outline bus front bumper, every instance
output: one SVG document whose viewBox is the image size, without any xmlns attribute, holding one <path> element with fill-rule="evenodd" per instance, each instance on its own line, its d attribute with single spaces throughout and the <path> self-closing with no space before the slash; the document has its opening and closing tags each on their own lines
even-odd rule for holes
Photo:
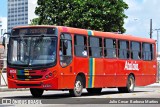
<svg viewBox="0 0 160 107">
<path fill-rule="evenodd" d="M 56 78 L 49 79 L 38 81 L 28 80 L 22 81 L 8 78 L 8 88 L 37 88 L 49 90 L 52 89 L 58 89 L 58 79 Z"/>
</svg>

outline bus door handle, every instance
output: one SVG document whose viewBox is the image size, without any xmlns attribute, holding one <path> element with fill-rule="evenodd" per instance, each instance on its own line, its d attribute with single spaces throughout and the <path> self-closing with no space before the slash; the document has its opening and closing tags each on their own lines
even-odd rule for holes
<svg viewBox="0 0 160 107">
<path fill-rule="evenodd" d="M 70 66 L 70 72 L 72 72 L 72 66 Z"/>
</svg>

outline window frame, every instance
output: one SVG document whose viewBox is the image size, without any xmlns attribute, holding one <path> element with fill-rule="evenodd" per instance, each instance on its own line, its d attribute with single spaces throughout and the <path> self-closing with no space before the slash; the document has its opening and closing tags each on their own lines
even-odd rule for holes
<svg viewBox="0 0 160 107">
<path fill-rule="evenodd" d="M 73 42 L 74 46 L 74 54 L 76 57 L 80 57 L 87 58 L 89 55 L 89 51 L 88 46 L 89 48 L 88 43 L 88 39 L 87 35 L 81 34 L 74 34 L 74 44 Z M 76 55 L 76 51 L 75 53 L 76 49 L 75 50 L 76 46 L 81 46 L 85 48 L 86 48 L 87 54 L 86 56 L 82 56 Z M 76 36 L 81 36 L 87 39 L 86 40 L 85 43 L 86 41 L 86 46 L 84 45 L 75 45 L 75 40 Z"/>
<path fill-rule="evenodd" d="M 127 60 L 131 59 L 130 45 L 130 40 L 121 39 L 117 39 L 117 57 L 118 59 Z M 128 49 L 121 49 L 119 46 L 119 41 L 124 41 L 128 42 Z M 127 55 L 129 55 L 129 57 L 127 58 L 122 58 L 118 57 L 120 56 L 120 52 L 119 54 L 120 50 L 126 50 L 127 51 Z"/>
<path fill-rule="evenodd" d="M 104 48 L 103 37 L 101 36 L 89 36 L 88 34 L 88 56 L 91 58 L 103 58 L 104 57 L 103 48 L 104 50 L 103 46 Z M 97 38 L 102 40 L 98 43 L 100 43 L 101 43 L 101 47 L 91 47 L 90 44 L 90 38 Z M 102 55 L 99 57 L 100 56 L 96 57 L 92 56 L 94 55 L 90 56 L 91 52 L 90 53 L 90 48 L 97 48 L 101 49 L 102 53 L 99 53 Z M 99 44 L 99 45 L 100 45 L 100 44 Z"/>
<path fill-rule="evenodd" d="M 138 41 L 133 41 L 131 40 L 129 45 L 130 47 L 130 59 L 133 60 L 143 60 L 142 55 L 142 42 Z M 140 48 L 139 53 L 140 51 L 140 57 L 139 55 L 140 59 L 133 59 L 132 56 L 132 52 L 135 51 L 139 51 L 137 50 L 132 50 L 132 46 L 131 48 L 132 44 L 131 46 L 132 42 L 136 42 L 140 44 Z"/>
<path fill-rule="evenodd" d="M 118 43 L 116 38 L 108 38 L 104 37 L 103 42 L 103 54 L 104 58 L 111 59 L 117 59 L 118 58 L 117 49 L 118 51 L 117 45 L 118 47 Z M 115 48 L 109 48 L 105 47 L 105 40 L 108 39 L 115 41 L 116 45 L 115 43 Z M 115 49 L 115 53 L 116 57 L 109 57 L 105 56 L 105 52 L 106 54 L 105 49 L 107 50 L 108 49 Z"/>
<path fill-rule="evenodd" d="M 155 49 L 154 51 L 155 46 L 154 43 L 142 42 L 142 60 L 145 61 L 153 61 L 155 58 L 155 54 L 154 53 Z M 150 58 L 151 56 L 151 60 L 145 60 L 143 54 L 144 52 L 143 48 L 143 44 L 148 44 L 152 46 L 152 50 L 150 51 L 145 51 L 146 52 L 150 52 L 151 54 Z M 153 47 L 154 45 L 154 49 Z"/>
</svg>

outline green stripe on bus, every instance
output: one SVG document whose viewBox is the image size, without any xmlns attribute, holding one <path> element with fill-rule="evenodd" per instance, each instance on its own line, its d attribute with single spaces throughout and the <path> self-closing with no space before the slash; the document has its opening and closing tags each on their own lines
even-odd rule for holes
<svg viewBox="0 0 160 107">
<path fill-rule="evenodd" d="M 92 88 L 92 80 L 93 66 L 93 58 L 89 58 L 89 77 L 88 84 L 88 88 Z M 88 30 L 88 36 L 92 36 L 92 31 L 90 30 Z"/>
</svg>

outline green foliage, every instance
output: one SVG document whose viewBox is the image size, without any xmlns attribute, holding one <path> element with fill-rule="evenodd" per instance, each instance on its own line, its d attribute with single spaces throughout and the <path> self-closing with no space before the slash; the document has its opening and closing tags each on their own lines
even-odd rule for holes
<svg viewBox="0 0 160 107">
<path fill-rule="evenodd" d="M 36 11 L 35 12 L 39 17 L 38 19 L 34 19 L 32 24 L 37 24 L 55 25 L 66 26 L 75 27 L 79 28 L 96 30 L 114 32 L 119 32 L 124 33 L 125 31 L 125 29 L 123 27 L 124 22 L 124 18 L 128 18 L 127 17 L 124 13 L 124 9 L 128 9 L 128 5 L 122 0 L 38 0 L 38 7 L 36 7 Z"/>
<path fill-rule="evenodd" d="M 38 25 L 39 23 L 39 18 L 35 18 L 32 20 L 30 25 Z"/>
</svg>

